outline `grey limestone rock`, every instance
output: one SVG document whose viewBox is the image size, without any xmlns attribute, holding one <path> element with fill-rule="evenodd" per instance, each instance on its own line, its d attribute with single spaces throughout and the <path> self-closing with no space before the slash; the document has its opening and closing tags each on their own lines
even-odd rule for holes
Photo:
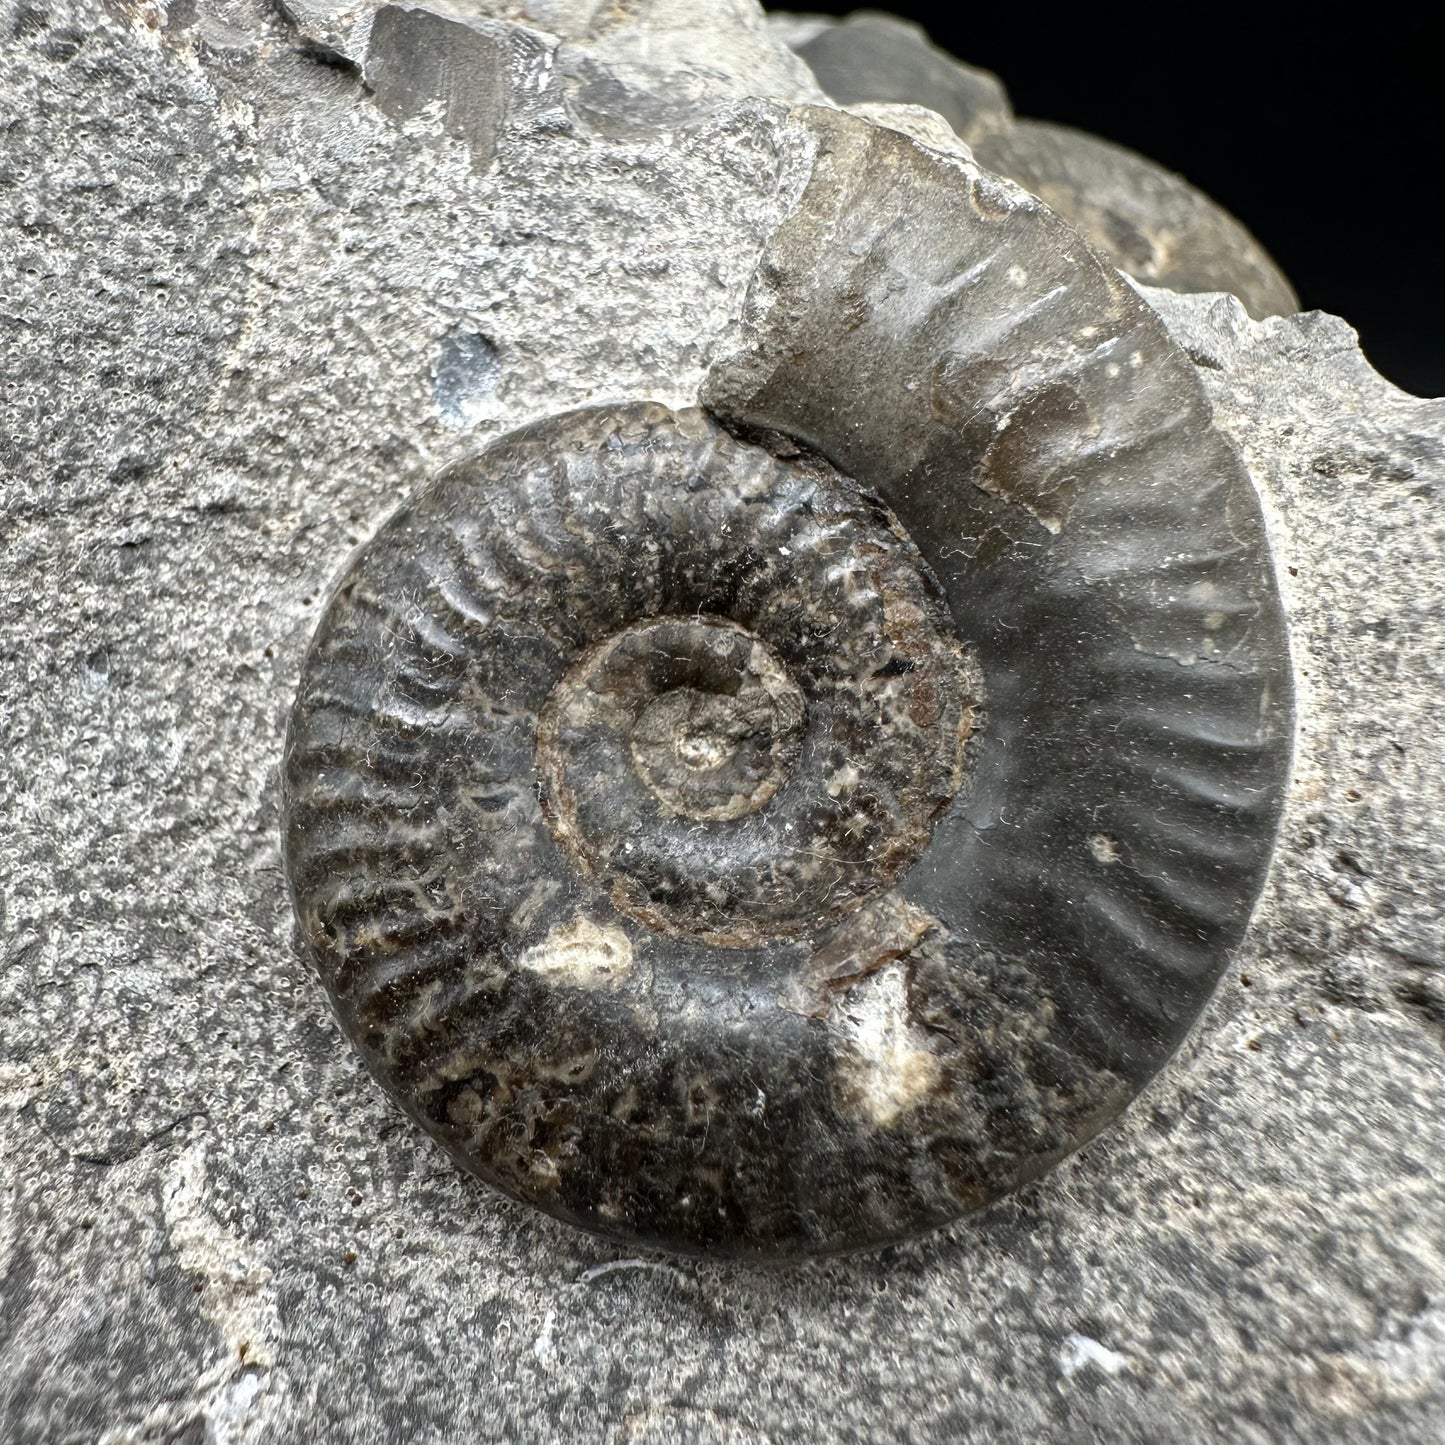
<svg viewBox="0 0 1445 1445">
<path fill-rule="evenodd" d="M 1195 1034 L 1132 1110 L 1087 1149 L 986 1213 L 905 1246 L 779 1271 L 621 1251 L 509 1201 L 464 1174 L 385 1100 L 340 1032 L 298 947 L 280 864 L 280 769 L 285 724 L 325 591 L 353 550 L 437 470 L 535 417 L 643 397 L 683 410 L 743 334 L 758 264 L 806 188 L 815 163 L 787 108 L 819 97 L 738 5 L 707 66 L 651 113 L 629 101 L 667 72 L 667 48 L 503 6 L 471 8 L 543 77 L 537 104 L 503 85 L 489 161 L 443 105 L 384 109 L 344 46 L 365 15 L 313 35 L 251 0 L 123 7 L 76 0 L 6 10 L 0 52 L 0 204 L 5 425 L 0 430 L 0 1159 L 0 1437 L 17 1441 L 534 1440 L 1436 1440 L 1445 1406 L 1445 1145 L 1440 693 L 1445 405 L 1401 395 L 1369 370 L 1344 322 L 1314 314 L 1251 322 L 1232 297 L 1142 293 L 1192 364 L 1261 501 L 1290 631 L 1297 713 L 1295 758 L 1278 845 L 1250 931 Z"/>
</svg>

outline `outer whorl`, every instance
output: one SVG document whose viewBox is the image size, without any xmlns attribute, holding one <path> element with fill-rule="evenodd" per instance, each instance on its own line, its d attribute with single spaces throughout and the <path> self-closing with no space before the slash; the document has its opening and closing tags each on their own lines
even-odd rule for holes
<svg viewBox="0 0 1445 1445">
<path fill-rule="evenodd" d="M 1122 270 L 1141 282 L 1182 292 L 1225 291 L 1235 294 L 1254 318 L 1296 311 L 1299 305 L 1290 284 L 1263 246 L 1223 207 L 1174 172 L 1134 151 L 1070 127 L 1014 117 L 1002 85 L 990 73 L 965 65 L 931 44 L 921 27 L 892 15 L 863 11 L 824 25 L 796 48 L 827 94 L 841 104 L 893 101 L 925 106 L 941 114 L 984 166 L 1023 185 L 1069 221 Z"/>
<path fill-rule="evenodd" d="M 1091 1136 L 1160 1067 L 1208 998 L 1262 883 L 1288 761 L 1289 701 L 1284 637 L 1256 503 L 1236 459 L 1214 431 L 1191 369 L 1144 305 L 1068 228 L 1022 193 L 837 112 L 795 111 L 817 147 L 812 177 L 760 268 L 738 354 L 713 369 L 706 412 L 629 403 L 536 422 L 443 474 L 360 551 L 333 593 L 300 682 L 285 762 L 287 866 L 304 935 L 345 1027 L 390 1093 L 473 1171 L 559 1217 L 630 1241 L 770 1257 L 860 1247 L 940 1224 L 1033 1176 Z"/>
<path fill-rule="evenodd" d="M 1122 270 L 1142 283 L 1182 292 L 1224 291 L 1236 295 L 1254 319 L 1298 311 L 1299 302 L 1283 272 L 1255 237 L 1231 214 L 1178 174 L 1129 149 L 1067 126 L 1022 119 L 1011 127 L 980 138 L 973 150 L 980 163 L 1024 186 L 1070 222 Z"/>
</svg>

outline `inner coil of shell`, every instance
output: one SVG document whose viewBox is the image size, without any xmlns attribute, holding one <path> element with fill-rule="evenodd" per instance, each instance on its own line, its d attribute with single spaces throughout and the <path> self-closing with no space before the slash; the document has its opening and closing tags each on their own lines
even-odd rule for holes
<svg viewBox="0 0 1445 1445">
<path fill-rule="evenodd" d="M 933 821 L 958 790 L 979 688 L 926 566 L 883 506 L 823 464 L 793 465 L 733 440 L 701 415 L 646 407 L 563 418 L 532 434 L 540 456 L 560 449 L 575 458 L 561 486 L 541 465 L 545 488 L 511 484 L 507 515 L 495 517 L 495 535 L 536 561 L 556 536 L 569 543 L 542 564 L 557 574 L 566 610 L 556 618 L 537 616 L 533 587 L 506 599 L 512 622 L 558 635 L 562 658 L 587 643 L 542 704 L 536 754 L 550 831 L 578 870 L 603 882 L 616 909 L 653 927 L 732 947 L 810 931 L 890 884 L 923 851 Z M 651 474 L 662 463 L 682 486 Z M 479 487 L 465 470 L 455 480 Z"/>
<path fill-rule="evenodd" d="M 300 682 L 285 763 L 286 864 L 303 933 L 345 1028 L 393 1096 L 473 1171 L 560 1218 L 633 1242 L 769 1258 L 858 1247 L 939 1225 L 1034 1176 L 1091 1136 L 1167 1059 L 1203 1005 L 1245 926 L 1267 862 L 1289 755 L 1288 656 L 1257 504 L 1184 359 L 1131 290 L 1030 197 L 843 114 L 801 109 L 790 120 L 817 146 L 813 177 L 760 265 L 745 344 L 708 378 L 709 413 L 636 403 L 572 413 L 524 428 L 442 475 L 363 548 L 332 594 Z M 799 439 L 772 452 L 736 439 L 743 434 Z"/>
</svg>

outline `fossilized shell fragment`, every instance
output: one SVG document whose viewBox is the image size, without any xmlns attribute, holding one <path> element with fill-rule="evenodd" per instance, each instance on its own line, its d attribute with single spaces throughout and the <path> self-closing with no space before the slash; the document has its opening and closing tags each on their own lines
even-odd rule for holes
<svg viewBox="0 0 1445 1445">
<path fill-rule="evenodd" d="M 861 11 L 837 23 L 821 23 L 784 35 L 814 72 L 822 88 L 839 103 L 898 102 L 927 106 L 945 117 L 983 165 L 1020 183 L 1075 225 L 1124 272 L 1142 282 L 1183 292 L 1226 291 L 1237 295 L 1254 318 L 1298 310 L 1297 298 L 1279 267 L 1249 231 L 1225 209 L 1179 175 L 1129 149 L 1069 127 L 1031 120 L 1015 120 L 1004 89 L 992 74 L 961 63 L 934 46 L 919 26 L 889 15 Z"/>
<path fill-rule="evenodd" d="M 1297 297 L 1277 265 L 1239 221 L 1182 177 L 1133 151 L 1072 128 L 1023 119 L 1011 128 L 981 137 L 973 149 L 979 162 L 1019 183 L 1073 223 L 1122 270 L 1141 282 L 1182 292 L 1225 291 L 1236 295 L 1255 319 L 1298 310 Z"/>
<path fill-rule="evenodd" d="M 943 116 L 963 141 L 973 145 L 982 135 L 1012 125 L 1013 117 L 1007 93 L 998 79 L 987 71 L 964 64 L 933 45 L 919 25 L 887 14 L 863 10 L 839 22 L 822 24 L 792 43 L 828 95 L 843 105 L 876 102 L 900 102 L 925 106 Z"/>
<path fill-rule="evenodd" d="M 1167 1059 L 1203 1005 L 1245 927 L 1267 863 L 1287 766 L 1291 705 L 1283 628 L 1257 505 L 1236 457 L 1215 431 L 1191 368 L 1135 293 L 1058 218 L 1015 188 L 840 112 L 799 108 L 783 120 L 813 152 L 812 175 L 763 258 L 733 350 L 712 367 L 703 411 L 629 402 L 537 421 L 440 475 L 357 555 L 335 588 L 307 660 L 291 723 L 284 770 L 287 867 L 303 934 L 347 1032 L 395 1098 L 474 1172 L 563 1219 L 636 1243 L 764 1257 L 856 1248 L 939 1225 L 1032 1177 L 1093 1135 Z"/>
<path fill-rule="evenodd" d="M 1262 882 L 1281 805 L 1293 724 L 1287 642 L 1258 504 L 1237 457 L 1216 430 L 1192 369 L 1145 304 L 1053 214 L 988 174 L 934 159 L 898 134 L 835 113 L 803 112 L 819 143 L 811 183 L 759 269 L 747 346 L 714 368 L 707 399 L 730 423 L 795 436 L 878 491 L 941 580 L 960 636 L 982 664 L 989 701 L 971 756 L 969 789 L 936 828 L 928 855 L 935 869 L 904 879 L 904 892 L 948 928 L 951 944 L 1030 969 L 1065 1037 L 1099 1067 L 1137 1087 L 1170 1053 L 1209 994 Z M 835 402 L 844 378 L 852 401 L 845 412 Z"/>
</svg>

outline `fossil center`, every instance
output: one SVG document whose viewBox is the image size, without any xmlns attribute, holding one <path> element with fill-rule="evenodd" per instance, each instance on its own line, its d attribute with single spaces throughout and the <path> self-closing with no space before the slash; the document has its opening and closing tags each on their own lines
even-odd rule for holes
<svg viewBox="0 0 1445 1445">
<path fill-rule="evenodd" d="M 609 706 L 635 710 L 629 747 L 635 771 L 668 813 L 700 820 L 727 820 L 755 811 L 772 797 L 796 761 L 805 706 L 803 696 L 769 647 L 736 624 L 714 619 L 663 619 L 628 629 L 607 642 L 587 668 L 594 698 L 605 693 Z"/>
</svg>

